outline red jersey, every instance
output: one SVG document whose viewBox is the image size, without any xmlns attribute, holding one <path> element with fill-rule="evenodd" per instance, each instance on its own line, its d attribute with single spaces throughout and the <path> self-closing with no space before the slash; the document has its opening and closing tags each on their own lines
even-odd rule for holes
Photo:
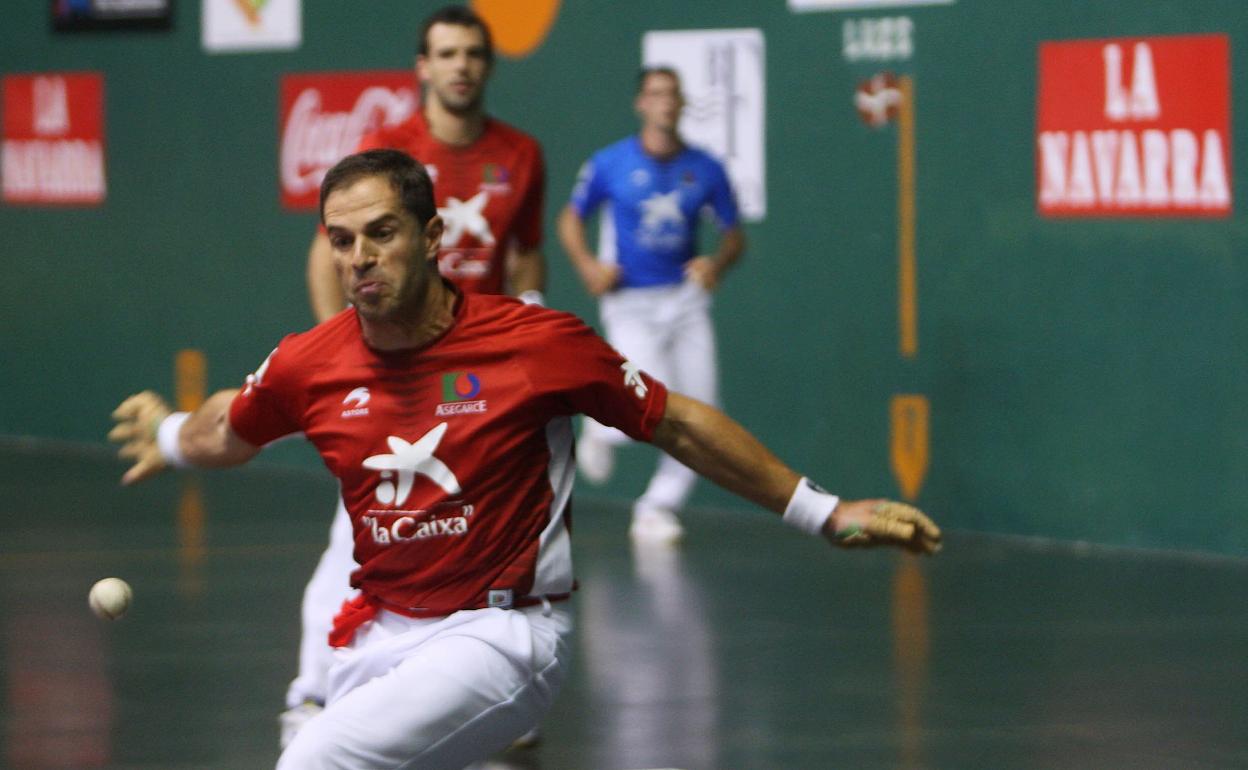
<svg viewBox="0 0 1248 770">
<path fill-rule="evenodd" d="M 364 137 L 356 151 L 383 148 L 403 150 L 426 166 L 434 185 L 436 202 L 445 227 L 438 258 L 440 273 L 465 291 L 496 294 L 505 293 L 505 257 L 512 244 L 523 250 L 536 249 L 542 240 L 542 212 L 544 197 L 544 163 L 540 147 L 533 138 L 509 125 L 487 117 L 482 135 L 472 144 L 460 148 L 440 142 L 430 134 L 423 112 L 419 111 L 411 118 L 398 126 L 386 127 Z"/>
<path fill-rule="evenodd" d="M 419 614 L 442 615 L 462 609 L 511 605 L 525 597 L 568 593 L 572 585 L 568 508 L 574 476 L 572 416 L 582 412 L 639 440 L 649 440 L 666 407 L 666 388 L 623 358 L 573 315 L 523 304 L 506 296 L 462 295 L 450 330 L 418 350 L 374 351 L 363 342 L 355 309 L 347 310 L 307 332 L 286 337 L 236 397 L 229 412 L 232 428 L 244 440 L 259 446 L 290 433 L 304 432 L 338 480 L 354 528 L 354 558 L 360 566 L 352 575 L 352 585 L 387 604 Z"/>
</svg>

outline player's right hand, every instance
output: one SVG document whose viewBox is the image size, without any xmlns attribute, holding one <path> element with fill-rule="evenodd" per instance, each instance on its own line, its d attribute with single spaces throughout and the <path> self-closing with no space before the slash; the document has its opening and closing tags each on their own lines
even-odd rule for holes
<svg viewBox="0 0 1248 770">
<path fill-rule="evenodd" d="M 167 465 L 156 442 L 157 430 L 162 420 L 171 413 L 171 409 L 160 396 L 150 391 L 145 391 L 125 399 L 113 412 L 112 417 L 116 424 L 108 434 L 108 440 L 121 445 L 118 456 L 135 461 L 120 480 L 123 485 L 128 485 L 144 480 L 161 472 Z"/>
<path fill-rule="evenodd" d="M 618 265 L 595 260 L 583 276 L 587 291 L 593 296 L 598 297 L 612 290 L 618 282 L 620 275 L 620 270 Z"/>
<path fill-rule="evenodd" d="M 916 553 L 934 554 L 940 550 L 942 534 L 938 526 L 920 510 L 904 503 L 881 499 L 842 501 L 824 526 L 824 534 L 833 544 L 847 548 L 883 545 L 895 545 Z"/>
</svg>

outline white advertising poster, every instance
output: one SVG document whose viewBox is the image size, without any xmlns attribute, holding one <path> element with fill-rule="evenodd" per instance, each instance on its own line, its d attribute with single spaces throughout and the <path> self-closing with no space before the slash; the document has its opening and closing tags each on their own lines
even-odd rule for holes
<svg viewBox="0 0 1248 770">
<path fill-rule="evenodd" d="M 765 104 L 765 47 L 763 33 L 757 29 L 654 31 L 645 34 L 642 43 L 642 59 L 645 66 L 670 66 L 680 74 L 687 104 L 680 125 L 682 136 L 690 143 L 709 151 L 724 163 L 734 186 L 743 217 L 748 221 L 761 221 L 766 215 L 765 141 L 764 128 Z"/>
<path fill-rule="evenodd" d="M 295 49 L 301 44 L 301 0 L 202 0 L 201 26 L 202 46 L 211 53 Z"/>
<path fill-rule="evenodd" d="M 930 5 L 952 5 L 956 0 L 788 0 L 788 6 L 791 11 L 800 12 L 846 10 L 882 8 L 893 8 Z"/>
</svg>

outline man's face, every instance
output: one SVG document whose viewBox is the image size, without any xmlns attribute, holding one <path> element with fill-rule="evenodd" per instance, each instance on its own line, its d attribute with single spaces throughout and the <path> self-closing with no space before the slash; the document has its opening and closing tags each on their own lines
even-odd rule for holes
<svg viewBox="0 0 1248 770">
<path fill-rule="evenodd" d="M 655 128 L 667 131 L 675 131 L 678 125 L 684 102 L 679 83 L 677 79 L 665 73 L 654 73 L 647 75 L 635 100 L 635 107 L 644 127 Z"/>
<path fill-rule="evenodd" d="M 437 100 L 451 113 L 464 113 L 480 109 L 490 69 L 483 31 L 476 27 L 451 24 L 435 23 L 429 29 L 427 35 L 427 54 L 417 57 L 417 73 L 429 97 Z"/>
<path fill-rule="evenodd" d="M 365 176 L 329 194 L 324 207 L 325 224 L 346 297 L 365 320 L 377 322 L 407 320 L 418 313 L 429 283 L 437 274 L 432 261 L 436 256 L 442 230 L 442 221 L 436 216 L 422 229 L 414 215 L 403 208 L 398 193 L 385 177 Z"/>
</svg>

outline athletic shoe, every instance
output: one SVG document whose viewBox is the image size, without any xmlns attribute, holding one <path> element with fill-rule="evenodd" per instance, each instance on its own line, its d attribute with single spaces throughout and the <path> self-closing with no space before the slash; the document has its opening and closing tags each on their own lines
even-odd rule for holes
<svg viewBox="0 0 1248 770">
<path fill-rule="evenodd" d="M 683 537 L 684 529 L 674 512 L 668 509 L 655 506 L 638 504 L 634 510 L 629 532 L 631 538 L 640 543 L 674 544 Z"/>
<path fill-rule="evenodd" d="M 577 466 L 583 476 L 593 484 L 605 484 L 613 474 L 614 466 L 614 446 L 608 441 L 593 435 L 591 431 L 582 431 L 582 435 L 578 439 L 576 443 L 576 456 Z"/>
<path fill-rule="evenodd" d="M 323 704 L 308 700 L 281 713 L 279 717 L 280 730 L 280 747 L 284 750 L 293 740 L 296 735 L 308 721 L 323 711 Z"/>
</svg>

